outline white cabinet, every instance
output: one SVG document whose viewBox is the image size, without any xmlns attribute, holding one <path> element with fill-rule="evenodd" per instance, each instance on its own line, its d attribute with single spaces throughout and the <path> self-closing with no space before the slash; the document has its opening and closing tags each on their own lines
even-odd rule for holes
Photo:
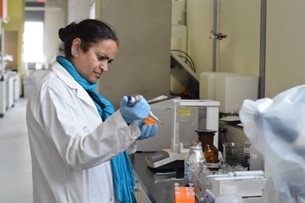
<svg viewBox="0 0 305 203">
<path fill-rule="evenodd" d="M 3 117 L 5 113 L 6 109 L 6 82 L 4 76 L 0 76 L 0 117 Z"/>
<path fill-rule="evenodd" d="M 6 108 L 9 108 L 14 106 L 14 88 L 13 88 L 14 77 L 13 77 L 9 75 L 8 76 L 6 80 Z"/>
</svg>

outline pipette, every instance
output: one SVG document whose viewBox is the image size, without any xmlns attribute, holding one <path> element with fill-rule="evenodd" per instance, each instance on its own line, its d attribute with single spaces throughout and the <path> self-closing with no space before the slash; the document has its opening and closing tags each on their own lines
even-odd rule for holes
<svg viewBox="0 0 305 203">
<path fill-rule="evenodd" d="M 156 117 L 152 112 L 153 111 L 150 111 L 148 117 L 143 121 L 147 124 L 155 124 L 156 122 L 160 123 L 162 125 L 164 125 L 159 118 Z M 137 96 L 128 96 L 128 101 L 127 105 L 130 106 L 132 106 L 141 99 L 144 97 L 140 95 L 135 95 Z M 157 121 L 155 122 L 153 121 Z M 150 119 L 151 118 L 153 119 Z"/>
</svg>

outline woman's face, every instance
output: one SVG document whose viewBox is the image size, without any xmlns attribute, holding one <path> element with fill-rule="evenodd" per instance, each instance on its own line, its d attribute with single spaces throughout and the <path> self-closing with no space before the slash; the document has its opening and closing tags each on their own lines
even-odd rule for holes
<svg viewBox="0 0 305 203">
<path fill-rule="evenodd" d="M 103 40 L 97 43 L 92 45 L 86 53 L 81 50 L 80 45 L 81 41 L 77 37 L 74 41 L 72 45 L 71 51 L 73 54 L 71 61 L 74 66 L 81 76 L 82 76 L 87 80 L 92 83 L 96 83 L 103 73 L 103 72 L 108 71 L 108 66 L 113 60 L 117 53 L 118 48 L 117 43 L 113 40 L 109 39 L 107 40 Z"/>
</svg>

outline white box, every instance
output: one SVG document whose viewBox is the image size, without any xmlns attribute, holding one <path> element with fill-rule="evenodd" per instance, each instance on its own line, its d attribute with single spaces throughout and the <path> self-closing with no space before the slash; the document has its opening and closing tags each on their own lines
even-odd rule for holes
<svg viewBox="0 0 305 203">
<path fill-rule="evenodd" d="M 248 197 L 248 198 L 253 197 L 253 198 L 260 197 L 262 196 L 262 192 L 265 185 L 266 179 L 264 176 L 240 176 L 238 177 L 225 177 L 211 178 L 212 190 L 213 194 L 217 197 L 223 193 L 223 187 L 226 185 L 237 185 L 238 187 L 238 191 L 239 195 L 243 197 L 243 198 Z"/>
<path fill-rule="evenodd" d="M 221 75 L 216 78 L 216 82 L 215 86 L 216 90 L 216 100 L 220 102 L 220 107 L 219 112 L 224 113 L 239 112 L 244 100 L 247 99 L 255 100 L 258 99 L 258 76 L 225 75 Z"/>
<path fill-rule="evenodd" d="M 229 72 L 202 72 L 200 75 L 199 95 L 200 99 L 205 99 L 216 100 L 216 83 L 217 77 L 221 76 L 232 75 L 240 75 L 235 73 Z"/>
</svg>

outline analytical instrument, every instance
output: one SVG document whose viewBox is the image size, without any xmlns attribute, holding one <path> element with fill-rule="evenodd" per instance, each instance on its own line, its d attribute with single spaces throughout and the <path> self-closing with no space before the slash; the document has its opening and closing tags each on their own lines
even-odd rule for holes
<svg viewBox="0 0 305 203">
<path fill-rule="evenodd" d="M 170 134 L 165 136 L 170 136 L 171 140 L 170 147 L 163 149 L 159 150 L 156 152 L 146 156 L 146 162 L 149 167 L 156 170 L 171 170 L 171 167 L 178 167 L 176 161 L 183 161 L 187 153 L 192 142 L 198 140 L 198 136 L 195 130 L 201 130 L 208 129 L 213 130 L 218 132 L 219 105 L 219 101 L 209 100 L 190 100 L 177 98 L 170 100 L 172 107 L 173 111 L 171 112 L 169 122 L 165 123 L 164 128 L 170 128 Z M 214 145 L 218 147 L 218 133 L 216 133 L 214 141 Z M 158 134 L 155 136 L 164 136 Z M 183 163 L 182 166 L 183 169 Z"/>
</svg>

